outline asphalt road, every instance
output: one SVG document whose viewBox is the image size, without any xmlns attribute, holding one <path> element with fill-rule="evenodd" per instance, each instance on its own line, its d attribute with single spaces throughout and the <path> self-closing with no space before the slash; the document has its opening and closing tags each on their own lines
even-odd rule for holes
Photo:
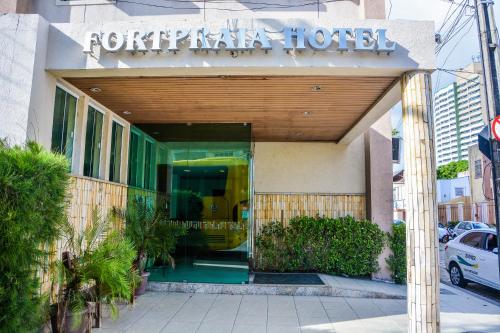
<svg viewBox="0 0 500 333">
<path fill-rule="evenodd" d="M 475 283 L 471 282 L 465 288 L 461 288 L 453 285 L 450 280 L 449 275 L 445 267 L 444 248 L 444 244 L 440 244 L 440 263 L 441 283 L 444 283 L 454 288 L 467 292 L 485 299 L 496 304 L 496 305 L 500 306 L 500 291 L 496 290 L 492 288 Z"/>
</svg>

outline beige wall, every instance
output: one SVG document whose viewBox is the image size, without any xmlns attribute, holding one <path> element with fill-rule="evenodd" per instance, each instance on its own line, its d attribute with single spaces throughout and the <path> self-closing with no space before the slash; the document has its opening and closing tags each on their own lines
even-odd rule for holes
<svg viewBox="0 0 500 333">
<path fill-rule="evenodd" d="M 491 163 L 479 150 L 478 145 L 473 145 L 468 148 L 469 162 L 469 174 L 470 190 L 471 200 L 473 203 L 486 202 L 492 199 L 487 198 L 493 198 L 491 178 Z M 481 177 L 476 178 L 475 171 L 475 163 L 477 160 L 481 160 Z"/>
<path fill-rule="evenodd" d="M 31 12 L 32 8 L 31 4 L 33 0 L 1 0 L 0 3 L 0 13 L 27 13 Z"/>
<path fill-rule="evenodd" d="M 334 143 L 298 142 L 256 142 L 254 150 L 254 189 L 256 193 L 272 193 L 276 192 L 293 193 L 365 193 L 365 178 L 364 143 L 362 138 L 358 138 L 349 145 L 339 145 Z"/>
<path fill-rule="evenodd" d="M 392 228 L 393 217 L 392 154 L 392 132 L 390 112 L 386 112 L 365 134 L 366 169 L 367 199 L 367 218 L 379 225 L 380 229 L 386 232 L 391 232 Z M 378 259 L 380 269 L 377 273 L 373 274 L 374 278 L 385 280 L 391 280 L 391 273 L 386 263 L 386 259 L 391 253 L 390 249 L 385 247 Z"/>
</svg>

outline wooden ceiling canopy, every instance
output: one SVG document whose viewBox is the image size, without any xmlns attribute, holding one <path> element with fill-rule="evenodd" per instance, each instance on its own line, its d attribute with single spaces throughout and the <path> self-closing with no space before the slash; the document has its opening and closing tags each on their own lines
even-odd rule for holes
<svg viewBox="0 0 500 333">
<path fill-rule="evenodd" d="M 389 88 L 396 78 L 392 77 L 382 77 L 296 76 L 292 77 L 276 76 L 267 77 L 241 76 L 228 76 L 224 77 L 110 77 L 88 78 L 67 78 L 66 80 L 111 110 L 134 124 L 159 123 L 251 123 L 253 139 L 257 141 L 337 141 L 343 137 L 370 108 L 385 91 Z M 91 92 L 91 88 L 100 88 L 100 93 Z"/>
</svg>

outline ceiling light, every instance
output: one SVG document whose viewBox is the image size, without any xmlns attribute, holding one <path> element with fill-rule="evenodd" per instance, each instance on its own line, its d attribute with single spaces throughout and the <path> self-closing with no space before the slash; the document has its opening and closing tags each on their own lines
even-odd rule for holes
<svg viewBox="0 0 500 333">
<path fill-rule="evenodd" d="M 133 113 L 129 111 L 123 111 L 122 113 L 125 115 L 130 115 Z"/>
<path fill-rule="evenodd" d="M 312 86 L 311 90 L 315 92 L 317 92 L 321 90 L 321 86 L 319 85 L 316 85 Z"/>
<path fill-rule="evenodd" d="M 306 112 L 303 112 L 304 116 L 308 116 L 312 115 L 312 112 L 308 111 L 304 111 Z"/>
<path fill-rule="evenodd" d="M 97 87 L 94 87 L 90 88 L 90 91 L 93 93 L 99 93 L 103 90 L 101 88 Z"/>
</svg>

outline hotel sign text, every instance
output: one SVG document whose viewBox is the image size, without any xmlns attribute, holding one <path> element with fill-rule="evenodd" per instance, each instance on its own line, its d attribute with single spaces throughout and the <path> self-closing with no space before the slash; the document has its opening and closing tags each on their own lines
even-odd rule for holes
<svg viewBox="0 0 500 333">
<path fill-rule="evenodd" d="M 83 52 L 92 54 L 94 47 L 99 46 L 104 50 L 112 53 L 124 50 L 128 52 L 162 52 L 166 51 L 175 52 L 180 51 L 181 47 L 189 45 L 189 51 L 219 51 L 223 50 L 235 52 L 243 52 L 258 49 L 267 51 L 273 49 L 273 43 L 268 31 L 261 28 L 250 30 L 239 27 L 236 31 L 225 28 L 220 29 L 216 34 L 212 33 L 206 28 L 187 29 L 173 28 L 172 29 L 147 31 L 129 30 L 124 34 L 120 32 L 111 30 L 105 31 L 91 31 L 86 33 Z M 386 29 L 373 30 L 369 28 L 331 28 L 317 27 L 309 30 L 302 27 L 284 27 L 280 32 L 282 49 L 286 51 L 296 50 L 301 51 L 309 48 L 317 51 L 334 50 L 341 52 L 351 51 L 381 53 L 390 54 L 396 50 L 396 42 L 389 41 L 386 36 Z"/>
</svg>

